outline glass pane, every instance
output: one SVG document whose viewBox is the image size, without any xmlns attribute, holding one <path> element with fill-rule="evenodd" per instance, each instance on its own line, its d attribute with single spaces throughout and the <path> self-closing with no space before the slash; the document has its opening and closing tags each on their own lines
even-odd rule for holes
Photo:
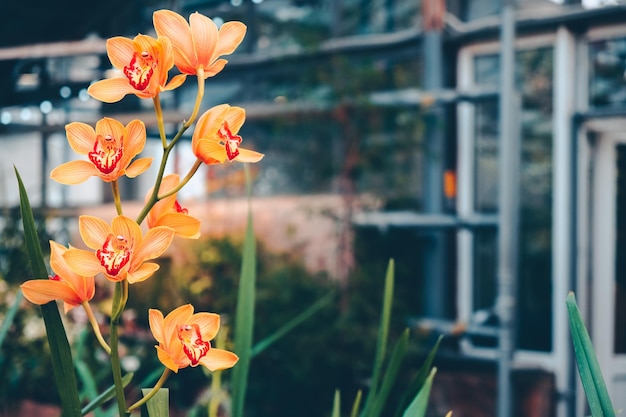
<svg viewBox="0 0 626 417">
<path fill-rule="evenodd" d="M 603 40 L 590 43 L 590 61 L 591 65 L 590 74 L 590 103 L 592 106 L 599 107 L 622 105 L 626 103 L 626 85 L 624 82 L 624 76 L 626 72 L 626 38 Z"/>
<path fill-rule="evenodd" d="M 551 273 L 552 251 L 551 245 L 552 217 L 552 87 L 553 52 L 551 48 L 536 49 L 516 53 L 517 86 L 522 98 L 521 130 L 520 219 L 518 270 L 518 343 L 521 348 L 536 350 L 551 350 L 551 320 L 545 319 L 551 316 Z M 474 202 L 475 210 L 480 213 L 496 213 L 498 205 L 498 149 L 499 145 L 498 118 L 498 102 L 493 100 L 479 103 L 476 107 Z M 494 305 L 496 293 L 497 240 L 494 236 L 481 232 L 475 234 L 475 269 L 474 308 L 479 309 Z M 481 86 L 496 86 L 499 80 L 498 55 L 487 55 L 475 58 L 475 81 Z M 490 278 L 484 274 L 493 274 Z"/>
<path fill-rule="evenodd" d="M 623 331 L 626 326 L 626 297 L 626 257 L 620 255 L 626 253 L 626 145 L 621 144 L 616 147 L 617 158 L 616 197 L 616 217 L 615 264 L 615 307 L 614 352 L 621 354 L 626 353 L 626 333 Z"/>
</svg>

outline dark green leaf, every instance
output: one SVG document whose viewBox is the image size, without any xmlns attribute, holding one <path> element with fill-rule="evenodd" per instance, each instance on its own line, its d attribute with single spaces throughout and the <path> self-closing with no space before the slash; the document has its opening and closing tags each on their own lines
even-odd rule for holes
<svg viewBox="0 0 626 417">
<path fill-rule="evenodd" d="M 589 405 L 593 417 L 615 417 L 615 412 L 611 402 L 597 358 L 594 348 L 577 305 L 574 294 L 570 293 L 566 300 L 569 317 L 571 334 L 580 377 Z"/>
<path fill-rule="evenodd" d="M 242 257 L 242 264 L 240 277 L 235 320 L 234 343 L 235 353 L 239 356 L 239 360 L 233 369 L 232 384 L 232 417 L 243 417 L 244 404 L 250 363 L 253 337 L 255 298 L 256 276 L 256 247 L 250 203 L 250 179 L 248 166 L 244 164 L 248 189 L 249 200 L 247 226 Z"/>
<path fill-rule="evenodd" d="M 404 392 L 399 404 L 400 404 L 395 413 L 395 417 L 399 417 L 401 416 L 422 387 L 430 373 L 433 361 L 443 337 L 440 335 L 437 341 L 427 356 L 422 366 L 408 387 Z"/>
<path fill-rule="evenodd" d="M 382 413 L 385 404 L 392 387 L 396 379 L 402 361 L 405 355 L 409 339 L 409 331 L 407 328 L 396 343 L 388 366 L 384 374 L 380 390 L 374 401 L 368 417 L 379 417 Z"/>
<path fill-rule="evenodd" d="M 51 302 L 41 306 L 42 313 L 46 329 L 47 337 L 51 353 L 54 377 L 60 397 L 64 417 L 82 417 L 76 378 L 69 344 L 56 302 Z M 25 188 L 17 169 L 15 169 L 18 182 L 20 198 L 20 205 L 25 236 L 26 245 L 34 276 L 38 278 L 47 278 L 48 274 L 39 241 L 32 211 Z"/>
<path fill-rule="evenodd" d="M 364 416 L 369 416 L 373 402 L 378 394 L 378 387 L 380 382 L 383 364 L 385 358 L 392 304 L 393 296 L 394 274 L 394 260 L 390 259 L 387 270 L 385 280 L 385 285 L 383 297 L 383 304 L 381 310 L 381 320 L 379 326 L 376 351 L 373 367 L 373 373 L 370 388 L 367 396 L 362 414 Z"/>
<path fill-rule="evenodd" d="M 427 407 L 428 403 L 433 380 L 437 369 L 433 368 L 427 378 L 424 384 L 414 399 L 407 408 L 403 414 L 403 417 L 424 417 Z"/>
</svg>

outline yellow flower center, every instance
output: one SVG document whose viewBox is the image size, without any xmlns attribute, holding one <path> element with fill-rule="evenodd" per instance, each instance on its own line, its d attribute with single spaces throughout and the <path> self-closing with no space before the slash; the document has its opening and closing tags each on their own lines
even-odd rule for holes
<svg viewBox="0 0 626 417">
<path fill-rule="evenodd" d="M 143 51 L 134 53 L 129 65 L 123 67 L 123 71 L 133 88 L 142 91 L 147 88 L 154 73 L 154 70 L 157 66 L 157 61 L 148 51 Z"/>
<path fill-rule="evenodd" d="M 96 255 L 102 265 L 106 270 L 107 274 L 111 276 L 117 276 L 121 270 L 130 260 L 132 253 L 131 244 L 130 246 L 128 240 L 123 236 L 114 236 L 113 234 L 109 234 L 102 248 L 96 251 Z"/>
<path fill-rule="evenodd" d="M 109 174 L 114 171 L 123 155 L 123 137 L 117 140 L 111 135 L 97 135 L 93 150 L 88 155 L 91 162 L 104 174 Z"/>
<path fill-rule="evenodd" d="M 200 332 L 199 324 L 186 324 L 178 326 L 178 337 L 183 346 L 183 350 L 191 362 L 191 366 L 197 366 L 201 358 L 205 356 L 209 351 L 211 347 L 210 342 L 202 340 L 202 336 Z"/>
</svg>

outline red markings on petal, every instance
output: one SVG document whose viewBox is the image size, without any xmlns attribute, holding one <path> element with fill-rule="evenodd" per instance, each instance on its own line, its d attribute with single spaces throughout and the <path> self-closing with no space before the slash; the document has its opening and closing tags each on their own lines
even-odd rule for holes
<svg viewBox="0 0 626 417">
<path fill-rule="evenodd" d="M 184 352 L 190 360 L 192 366 L 197 366 L 201 358 L 205 356 L 209 351 L 211 347 L 210 342 L 202 340 L 200 329 L 198 324 L 190 325 L 187 324 L 178 326 L 178 337 L 182 344 Z"/>
<path fill-rule="evenodd" d="M 218 132 L 224 144 L 227 156 L 230 162 L 240 154 L 238 148 L 242 141 L 241 136 L 237 135 L 233 135 L 230 130 L 227 122 L 225 121 L 221 126 L 219 132 Z"/>
<path fill-rule="evenodd" d="M 105 268 L 108 275 L 114 276 L 118 275 L 121 270 L 129 261 L 131 257 L 132 251 L 128 241 L 124 236 L 114 236 L 113 234 L 109 234 L 103 246 L 103 248 L 96 251 L 96 255 L 99 260 L 101 265 Z"/>
<path fill-rule="evenodd" d="M 92 152 L 89 152 L 88 156 L 90 160 L 96 167 L 100 171 L 105 174 L 109 174 L 116 169 L 123 155 L 123 137 L 117 140 L 111 135 L 98 135 Z"/>
<path fill-rule="evenodd" d="M 154 73 L 157 63 L 155 59 L 146 51 L 139 53 L 135 52 L 128 66 L 124 66 L 123 71 L 133 88 L 142 91 L 147 88 Z"/>
<path fill-rule="evenodd" d="M 177 199 L 175 202 L 175 209 L 177 213 L 188 214 L 188 210 L 187 208 L 183 208 L 178 201 Z"/>
</svg>

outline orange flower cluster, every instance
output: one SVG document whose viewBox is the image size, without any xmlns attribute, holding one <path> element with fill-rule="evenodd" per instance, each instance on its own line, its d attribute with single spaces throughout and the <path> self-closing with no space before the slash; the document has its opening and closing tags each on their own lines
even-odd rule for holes
<svg viewBox="0 0 626 417">
<path fill-rule="evenodd" d="M 262 153 L 240 147 L 242 140 L 239 132 L 245 120 L 244 108 L 222 104 L 209 109 L 198 118 L 192 137 L 192 149 L 197 161 L 184 178 L 174 174 L 157 176 L 154 187 L 147 192 L 144 209 L 136 220 L 122 214 L 118 183 L 121 176 L 132 178 L 145 173 L 152 164 L 152 158 L 138 157 L 146 145 L 146 127 L 141 120 L 132 120 L 127 125 L 106 116 L 93 126 L 78 122 L 69 123 L 65 129 L 70 147 L 82 158 L 59 165 L 50 174 L 52 179 L 63 184 L 79 184 L 94 176 L 112 185 L 117 214 L 110 223 L 94 216 L 80 216 L 78 223 L 81 238 L 88 249 L 68 248 L 54 241 L 50 242 L 51 253 L 50 265 L 55 274 L 48 278 L 27 281 L 22 286 L 25 297 L 37 305 L 56 300 L 63 301 L 66 311 L 81 305 L 92 315 L 88 302 L 95 296 L 95 276 L 101 275 L 115 284 L 129 285 L 149 279 L 159 268 L 158 263 L 152 262 L 168 250 L 175 236 L 194 239 L 200 236 L 200 221 L 190 215 L 177 201 L 177 194 L 202 164 L 220 164 L 233 161 L 250 163 L 261 161 Z M 204 94 L 204 81 L 223 70 L 228 61 L 222 57 L 233 53 L 244 37 L 247 28 L 242 22 L 226 22 L 219 29 L 211 19 L 195 12 L 188 20 L 168 9 L 154 12 L 153 21 L 157 38 L 140 34 L 133 38 L 113 37 L 106 42 L 108 56 L 119 76 L 94 82 L 87 91 L 94 99 L 107 103 L 117 102 L 129 94 L 153 100 L 164 151 L 159 172 L 163 173 L 171 149 L 185 130 L 192 127 Z M 238 359 L 234 353 L 212 347 L 210 342 L 216 335 L 220 326 L 220 316 L 212 313 L 195 313 L 192 305 L 183 305 L 165 316 L 157 309 L 149 310 L 149 323 L 157 343 L 157 356 L 167 369 L 175 372 L 184 367 L 202 365 L 212 371 L 233 367 Z M 169 143 L 164 131 L 158 94 L 181 87 L 188 76 L 195 76 L 198 81 L 198 93 L 193 114 Z M 175 66 L 179 73 L 169 77 Z M 147 231 L 141 231 L 144 220 Z"/>
</svg>

